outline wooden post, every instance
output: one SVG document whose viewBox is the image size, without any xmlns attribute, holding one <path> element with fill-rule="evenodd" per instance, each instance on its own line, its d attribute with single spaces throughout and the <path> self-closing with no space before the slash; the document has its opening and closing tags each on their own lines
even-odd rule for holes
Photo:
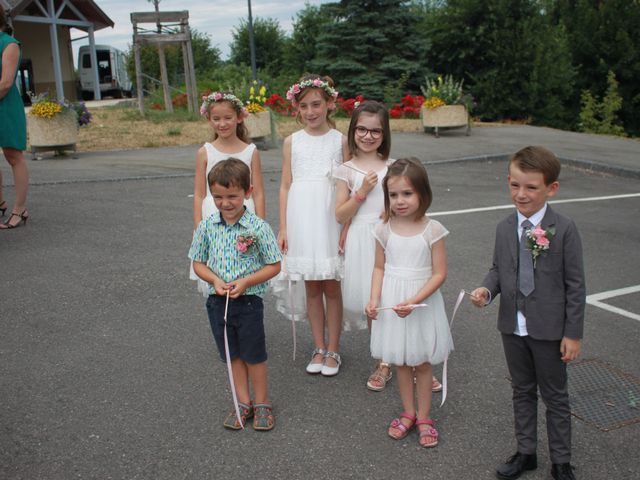
<svg viewBox="0 0 640 480">
<path fill-rule="evenodd" d="M 193 104 L 195 113 L 199 111 L 199 94 L 196 80 L 192 47 L 190 28 L 187 24 L 185 30 L 187 39 L 186 41 L 188 58 L 189 60 L 189 69 L 188 74 L 190 77 L 190 81 L 193 87 L 193 95 L 190 100 Z"/>
<path fill-rule="evenodd" d="M 173 112 L 173 108 L 169 86 L 168 75 L 166 66 L 166 62 L 163 45 L 159 45 L 158 48 L 159 61 L 160 65 L 161 78 L 164 96 L 165 110 L 168 112 Z"/>
<path fill-rule="evenodd" d="M 133 20 L 133 32 L 134 30 L 133 38 L 134 56 L 136 72 L 136 84 L 138 107 L 141 114 L 144 115 L 144 107 L 143 94 L 141 58 L 140 51 L 140 44 L 138 40 L 137 27 L 137 23 Z"/>
<path fill-rule="evenodd" d="M 183 61 L 184 74 L 186 91 L 187 95 L 188 111 L 192 113 L 194 112 L 194 107 L 192 99 L 193 95 L 195 95 L 194 90 L 191 84 L 191 78 L 189 74 L 189 61 L 186 42 L 181 42 Z"/>
</svg>

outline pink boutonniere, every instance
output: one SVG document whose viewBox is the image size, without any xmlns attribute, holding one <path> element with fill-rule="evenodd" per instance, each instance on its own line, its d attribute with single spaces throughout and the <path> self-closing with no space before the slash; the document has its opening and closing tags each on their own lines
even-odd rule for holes
<svg viewBox="0 0 640 480">
<path fill-rule="evenodd" d="M 534 268 L 535 269 L 537 257 L 549 250 L 551 240 L 552 240 L 555 235 L 555 228 L 551 227 L 547 229 L 543 229 L 539 226 L 537 226 L 532 229 L 529 229 L 526 234 L 527 244 L 527 248 L 531 250 Z"/>
<path fill-rule="evenodd" d="M 242 235 L 237 237 L 236 248 L 241 254 L 246 254 L 249 250 L 256 242 L 256 237 L 252 235 L 248 235 L 242 236 Z"/>
</svg>

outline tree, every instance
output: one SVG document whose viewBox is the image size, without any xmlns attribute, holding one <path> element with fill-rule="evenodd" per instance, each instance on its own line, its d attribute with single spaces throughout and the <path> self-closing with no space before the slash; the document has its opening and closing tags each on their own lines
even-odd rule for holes
<svg viewBox="0 0 640 480">
<path fill-rule="evenodd" d="M 306 4 L 304 9 L 297 13 L 296 18 L 293 22 L 293 32 L 286 42 L 284 62 L 284 69 L 298 76 L 302 73 L 307 72 L 311 69 L 311 63 L 315 57 L 317 52 L 317 39 L 328 24 L 334 21 L 333 9 L 328 4 L 324 4 L 317 7 Z"/>
<path fill-rule="evenodd" d="M 485 119 L 531 119 L 536 123 L 568 127 L 571 116 L 565 111 L 573 93 L 574 71 L 566 35 L 562 29 L 553 24 L 537 0 L 451 0 L 445 4 L 430 8 L 428 16 L 423 19 L 424 31 L 431 44 L 427 61 L 440 73 L 451 74 L 457 78 L 464 78 L 478 103 L 475 113 Z"/>
<path fill-rule="evenodd" d="M 384 95 L 384 87 L 390 82 L 396 82 L 404 74 L 408 74 L 407 88 L 417 91 L 424 74 L 423 63 L 425 47 L 419 40 L 417 33 L 417 18 L 412 13 L 409 2 L 401 0 L 342 0 L 340 3 L 327 4 L 327 13 L 333 15 L 334 21 L 323 25 L 322 32 L 317 38 L 317 48 L 314 60 L 309 63 L 314 72 L 329 75 L 338 81 L 338 88 L 345 97 L 361 94 L 368 98 L 382 100 Z"/>
<path fill-rule="evenodd" d="M 286 40 L 286 35 L 280 26 L 277 20 L 269 18 L 264 19 L 256 17 L 253 22 L 253 29 L 255 46 L 256 64 L 257 69 L 263 69 L 275 75 L 281 71 L 283 63 L 283 59 Z M 230 46 L 230 61 L 236 64 L 251 65 L 248 25 L 248 21 L 242 19 L 238 27 L 235 27 L 232 33 L 233 40 Z"/>
<path fill-rule="evenodd" d="M 549 0 L 549 10 L 557 23 L 561 24 L 566 29 L 574 64 L 578 67 L 578 75 L 576 81 L 576 93 L 573 100 L 572 110 L 577 113 L 579 109 L 580 92 L 588 90 L 602 96 L 607 88 L 608 71 L 613 71 L 619 83 L 619 91 L 623 100 L 620 115 L 628 133 L 634 135 L 640 135 L 640 59 L 640 2 L 627 0 L 609 0 L 605 1 L 589 0 Z"/>
</svg>

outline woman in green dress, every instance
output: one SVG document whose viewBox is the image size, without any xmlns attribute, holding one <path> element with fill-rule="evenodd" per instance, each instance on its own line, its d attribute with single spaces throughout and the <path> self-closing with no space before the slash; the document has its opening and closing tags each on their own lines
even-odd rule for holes
<svg viewBox="0 0 640 480">
<path fill-rule="evenodd" d="M 15 82 L 20 56 L 19 42 L 11 36 L 12 30 L 8 24 L 6 14 L 1 4 L 0 7 L 0 145 L 5 158 L 11 167 L 14 179 L 16 197 L 13 207 L 8 218 L 4 223 L 0 223 L 0 229 L 10 229 L 26 223 L 29 216 L 26 206 L 28 183 L 28 171 L 23 152 L 26 148 L 26 121 L 23 103 Z M 5 216 L 8 207 L 3 195 L 2 182 L 2 174 L 0 170 L 0 216 Z"/>
</svg>

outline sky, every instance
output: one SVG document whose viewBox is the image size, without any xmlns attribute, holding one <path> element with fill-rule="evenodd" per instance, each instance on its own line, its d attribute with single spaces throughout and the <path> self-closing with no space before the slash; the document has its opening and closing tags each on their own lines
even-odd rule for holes
<svg viewBox="0 0 640 480">
<path fill-rule="evenodd" d="M 240 25 L 240 19 L 248 19 L 248 3 L 242 0 L 161 0 L 159 4 L 160 11 L 174 11 L 189 10 L 189 27 L 210 35 L 211 45 L 220 49 L 223 60 L 228 58 L 233 29 Z M 110 45 L 124 51 L 128 50 L 132 40 L 132 26 L 130 18 L 130 12 L 154 12 L 153 3 L 146 0 L 94 0 L 97 4 L 115 24 L 113 28 L 106 28 L 95 32 L 96 44 Z M 251 0 L 252 15 L 255 21 L 256 17 L 277 19 L 285 32 L 291 32 L 296 13 L 304 8 L 305 3 L 317 6 L 330 0 L 278 0 Z M 79 46 L 88 45 L 88 38 L 73 41 L 74 58 L 76 57 Z M 86 32 L 72 29 L 72 38 L 86 37 Z"/>
</svg>

